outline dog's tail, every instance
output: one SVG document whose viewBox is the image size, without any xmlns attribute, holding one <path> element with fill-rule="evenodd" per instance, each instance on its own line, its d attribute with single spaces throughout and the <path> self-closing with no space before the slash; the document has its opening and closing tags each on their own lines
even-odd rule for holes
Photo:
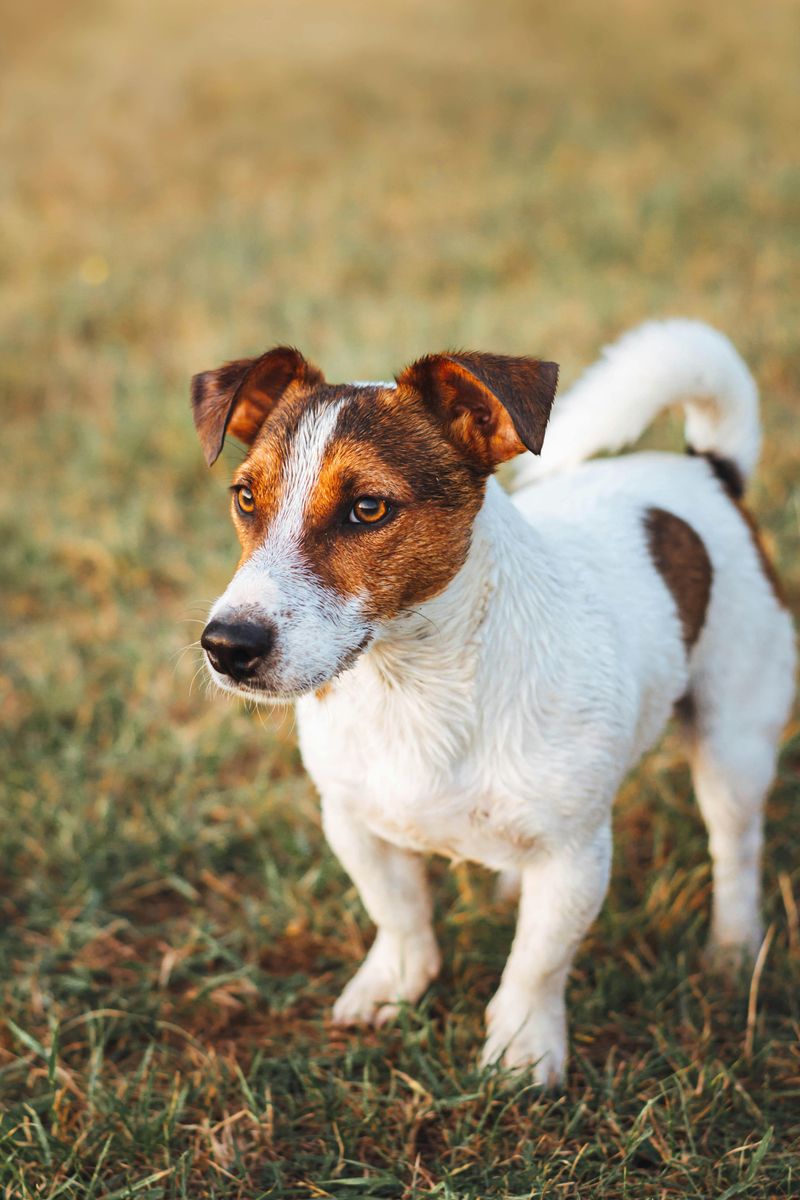
<svg viewBox="0 0 800 1200">
<path fill-rule="evenodd" d="M 680 404 L 685 409 L 687 452 L 706 456 L 727 490 L 739 497 L 758 460 L 761 440 L 757 385 L 743 360 L 727 337 L 703 323 L 684 319 L 646 322 L 604 349 L 601 358 L 556 402 L 540 456 L 526 455 L 518 460 L 515 488 L 581 463 L 598 452 L 615 451 L 636 440 L 663 409 Z"/>
</svg>

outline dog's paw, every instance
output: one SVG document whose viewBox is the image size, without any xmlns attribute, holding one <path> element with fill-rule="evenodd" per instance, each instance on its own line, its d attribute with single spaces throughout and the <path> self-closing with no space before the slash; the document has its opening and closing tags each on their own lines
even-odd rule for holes
<svg viewBox="0 0 800 1200">
<path fill-rule="evenodd" d="M 347 985 L 333 1007 L 332 1020 L 335 1025 L 352 1026 L 360 1024 L 384 1025 L 394 1019 L 403 1003 L 415 1003 L 438 973 L 440 966 L 440 955 L 432 933 L 403 937 L 380 930 L 361 967 Z"/>
<path fill-rule="evenodd" d="M 502 986 L 487 1008 L 487 1035 L 480 1061 L 483 1068 L 498 1067 L 515 1072 L 529 1071 L 535 1083 L 543 1088 L 554 1089 L 563 1083 L 567 1054 L 566 1019 L 563 1004 L 551 1000 L 532 1005 L 528 997 L 504 994 Z"/>
</svg>

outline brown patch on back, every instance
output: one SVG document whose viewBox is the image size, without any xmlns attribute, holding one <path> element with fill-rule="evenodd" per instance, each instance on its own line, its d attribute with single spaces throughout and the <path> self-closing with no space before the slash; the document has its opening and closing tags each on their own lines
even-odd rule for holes
<svg viewBox="0 0 800 1200">
<path fill-rule="evenodd" d="M 646 510 L 645 525 L 651 557 L 674 599 L 681 624 L 684 643 L 687 651 L 696 643 L 702 629 L 710 596 L 712 577 L 712 565 L 703 541 L 691 526 L 680 518 L 664 509 L 654 507 Z"/>
</svg>

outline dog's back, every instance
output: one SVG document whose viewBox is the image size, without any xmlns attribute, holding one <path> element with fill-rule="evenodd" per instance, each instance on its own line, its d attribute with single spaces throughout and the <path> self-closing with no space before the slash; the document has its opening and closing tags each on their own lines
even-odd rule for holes
<svg viewBox="0 0 800 1200">
<path fill-rule="evenodd" d="M 623 626 L 626 657 L 651 659 L 670 653 L 665 629 L 649 628 L 656 616 L 648 597 L 655 577 L 671 596 L 674 614 L 672 642 L 685 644 L 687 684 L 681 711 L 705 722 L 720 703 L 745 711 L 751 726 L 764 720 L 772 738 L 777 735 L 787 716 L 793 688 L 794 633 L 779 583 L 749 513 L 726 490 L 704 458 L 650 452 L 590 462 L 521 489 L 514 497 L 517 508 L 562 552 L 567 544 L 609 599 Z M 659 677 L 651 660 L 640 664 L 642 679 Z"/>
</svg>

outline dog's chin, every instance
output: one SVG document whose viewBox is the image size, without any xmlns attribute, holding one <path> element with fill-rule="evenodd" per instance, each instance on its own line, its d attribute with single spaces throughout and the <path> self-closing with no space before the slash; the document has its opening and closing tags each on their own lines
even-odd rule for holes
<svg viewBox="0 0 800 1200">
<path fill-rule="evenodd" d="M 285 685 L 277 686 L 273 683 L 262 682 L 257 679 L 247 682 L 238 682 L 221 675 L 209 666 L 208 670 L 215 685 L 222 691 L 230 695 L 237 696 L 258 704 L 289 704 L 324 685 L 324 681 L 310 685 L 305 683 L 290 687 Z"/>
<path fill-rule="evenodd" d="M 287 682 L 272 679 L 255 677 L 249 681 L 235 681 L 217 672 L 206 659 L 206 666 L 212 680 L 219 689 L 231 695 L 239 696 L 257 704 L 290 704 L 327 686 L 353 666 L 370 643 L 372 636 L 368 636 L 357 647 L 345 654 L 335 670 L 322 672 L 314 676 L 298 681 Z"/>
<path fill-rule="evenodd" d="M 252 703 L 273 705 L 280 704 L 289 704 L 302 695 L 303 691 L 295 691 L 268 689 L 255 684 L 215 679 L 217 686 L 227 694 L 245 699 Z"/>
</svg>

